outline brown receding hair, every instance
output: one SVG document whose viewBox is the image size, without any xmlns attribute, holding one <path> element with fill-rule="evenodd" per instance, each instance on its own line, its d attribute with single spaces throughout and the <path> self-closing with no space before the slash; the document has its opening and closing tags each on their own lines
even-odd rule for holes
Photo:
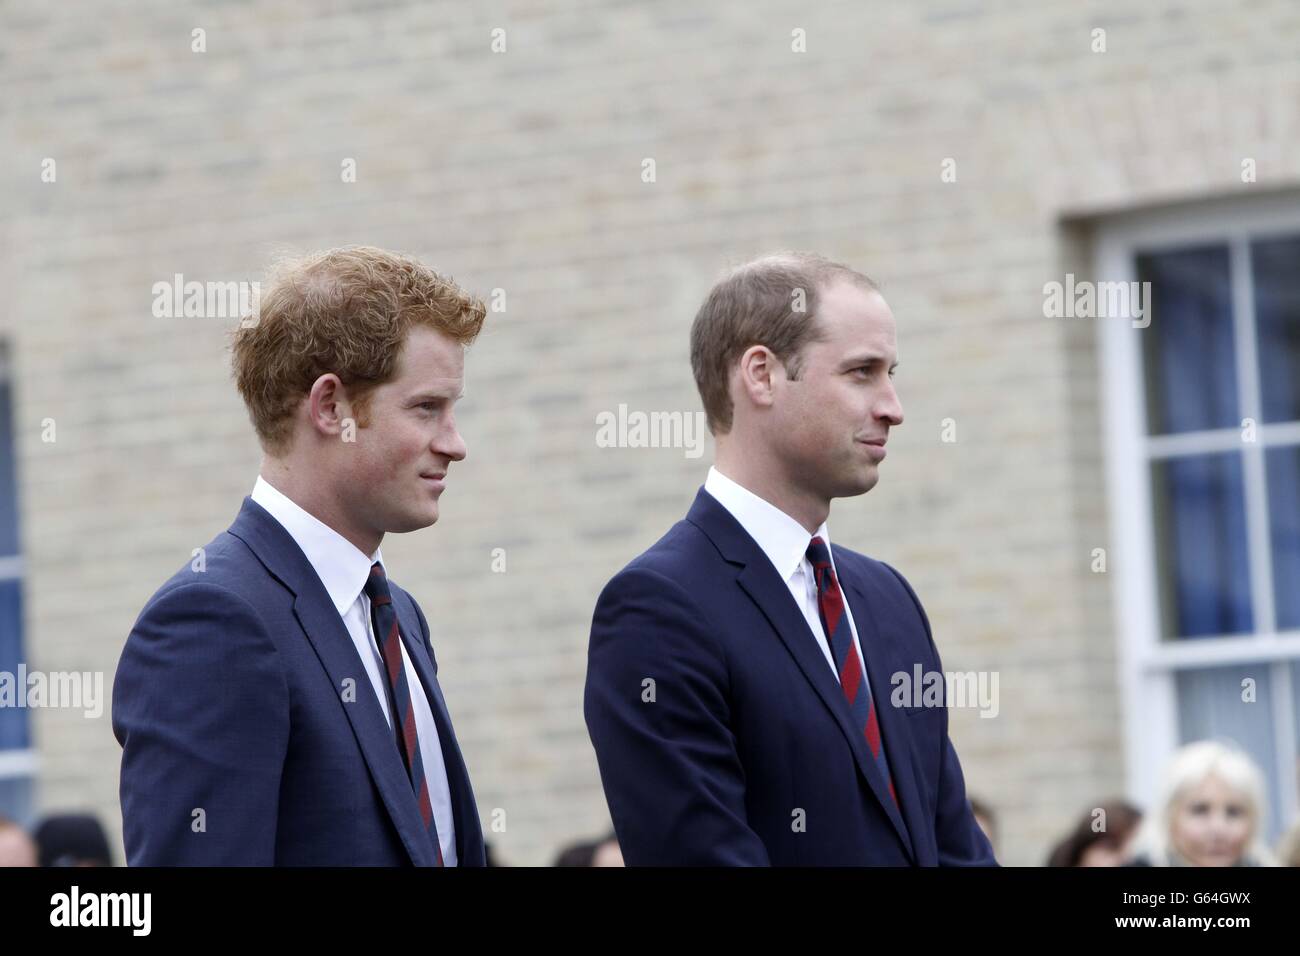
<svg viewBox="0 0 1300 956">
<path fill-rule="evenodd" d="M 233 375 L 263 448 L 272 455 L 285 454 L 291 445 L 294 410 L 321 375 L 334 372 L 349 391 L 359 428 L 368 425 L 369 401 L 375 388 L 395 377 L 399 354 L 411 326 L 429 326 L 467 347 L 477 337 L 487 312 L 481 300 L 412 258 L 374 247 L 353 246 L 298 256 L 280 256 L 270 267 L 256 322 L 243 324 L 232 334 Z"/>
<path fill-rule="evenodd" d="M 847 280 L 873 292 L 878 288 L 870 278 L 845 265 L 813 253 L 785 252 L 757 258 L 732 270 L 713 286 L 697 313 L 691 329 L 691 364 L 712 434 L 730 432 L 734 407 L 728 389 L 731 371 L 747 349 L 755 345 L 767 346 L 780 361 L 791 379 L 799 378 L 803 349 L 808 343 L 822 340 L 823 334 L 816 320 L 820 291 L 837 280 Z M 796 311 L 797 290 L 802 290 L 803 311 Z"/>
</svg>

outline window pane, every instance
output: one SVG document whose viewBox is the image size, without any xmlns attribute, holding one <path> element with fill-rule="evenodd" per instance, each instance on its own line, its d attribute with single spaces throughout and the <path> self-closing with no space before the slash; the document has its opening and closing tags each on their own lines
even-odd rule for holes
<svg viewBox="0 0 1300 956">
<path fill-rule="evenodd" d="M 0 670 L 13 675 L 16 682 L 19 662 L 22 658 L 21 645 L 21 586 L 19 580 L 0 580 Z M 25 748 L 29 745 L 26 708 L 12 707 L 0 707 L 0 751 L 13 748 Z M 23 692 L 23 688 L 17 687 L 18 692 Z"/>
<path fill-rule="evenodd" d="M 1168 638 L 1247 633 L 1253 630 L 1240 454 L 1234 452 L 1152 461 L 1152 481 L 1163 632 Z"/>
<path fill-rule="evenodd" d="M 1181 744 L 1216 737 L 1229 739 L 1250 755 L 1264 775 L 1269 806 L 1265 822 L 1265 840 L 1271 848 L 1281 829 L 1279 779 L 1275 756 L 1269 669 L 1271 664 L 1260 663 L 1222 668 L 1190 670 L 1179 673 L 1176 678 Z M 1243 679 L 1254 680 L 1254 701 L 1243 701 Z"/>
<path fill-rule="evenodd" d="M 35 823 L 34 782 L 29 775 L 9 777 L 0 777 L 0 816 L 12 819 L 30 832 Z"/>
<path fill-rule="evenodd" d="M 1221 428 L 1239 428 L 1234 336 L 1231 309 L 1228 250 L 1226 245 L 1136 256 L 1139 281 L 1150 282 L 1150 325 L 1140 333 L 1144 357 L 1149 432 L 1153 434 L 1176 433 Z"/>
<path fill-rule="evenodd" d="M 1267 448 L 1265 455 L 1268 488 L 1275 603 L 1278 629 L 1300 628 L 1300 447 Z"/>
<path fill-rule="evenodd" d="M 1252 243 L 1251 250 L 1261 384 L 1263 422 L 1300 421 L 1300 235 L 1278 239 L 1261 240 Z"/>
</svg>

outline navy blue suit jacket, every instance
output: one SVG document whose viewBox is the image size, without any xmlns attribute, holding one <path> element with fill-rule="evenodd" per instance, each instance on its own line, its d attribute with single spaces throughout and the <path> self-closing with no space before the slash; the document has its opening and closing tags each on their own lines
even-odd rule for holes
<svg viewBox="0 0 1300 956">
<path fill-rule="evenodd" d="M 686 518 L 609 582 L 597 601 L 590 640 L 585 714 L 616 833 L 628 865 L 996 865 L 991 847 L 973 817 L 956 753 L 949 739 L 947 707 L 891 707 L 891 674 L 942 670 L 926 617 L 912 589 L 892 567 L 836 545 L 833 559 L 858 632 L 901 813 L 887 794 L 860 729 L 854 729 L 842 690 L 786 585 L 759 546 L 723 506 L 701 488 Z"/>
<path fill-rule="evenodd" d="M 112 724 L 123 750 L 120 787 L 126 855 L 130 865 L 436 865 L 433 846 L 423 829 L 414 791 L 374 690 L 345 626 L 320 579 L 292 537 L 267 511 L 247 497 L 233 525 L 206 546 L 204 570 L 181 569 L 149 600 L 127 640 L 112 690 Z M 484 845 L 472 789 L 437 679 L 437 668 L 424 615 L 410 595 L 390 581 L 393 602 L 409 657 L 427 693 L 439 733 L 450 786 L 459 865 L 484 866 Z"/>
</svg>

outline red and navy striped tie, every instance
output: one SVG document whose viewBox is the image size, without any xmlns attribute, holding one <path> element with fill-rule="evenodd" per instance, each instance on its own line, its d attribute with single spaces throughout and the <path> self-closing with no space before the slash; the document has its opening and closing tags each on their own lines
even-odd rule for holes
<svg viewBox="0 0 1300 956">
<path fill-rule="evenodd" d="M 374 562 L 364 590 L 370 601 L 374 631 L 384 664 L 390 690 L 398 748 L 401 753 L 416 795 L 421 818 L 436 851 L 437 866 L 444 866 L 443 856 L 432 809 L 429 789 L 418 741 L 414 709 L 402 657 L 400 632 L 384 570 L 379 562 Z"/>
<path fill-rule="evenodd" d="M 844 599 L 831 560 L 829 549 L 820 536 L 813 536 L 806 554 L 815 572 L 820 616 L 836 667 L 841 687 L 850 709 L 854 726 L 860 728 L 896 807 L 898 802 L 884 751 L 874 702 L 845 612 Z"/>
</svg>

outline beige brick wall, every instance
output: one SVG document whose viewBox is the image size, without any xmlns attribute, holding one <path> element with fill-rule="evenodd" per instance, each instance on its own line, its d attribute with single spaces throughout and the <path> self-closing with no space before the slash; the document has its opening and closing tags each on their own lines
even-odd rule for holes
<svg viewBox="0 0 1300 956">
<path fill-rule="evenodd" d="M 489 835 L 506 863 L 547 863 L 562 842 L 601 831 L 608 820 L 580 710 L 587 624 L 602 583 L 685 511 L 709 463 L 672 449 L 598 449 L 595 415 L 615 409 L 696 410 L 685 339 L 696 305 L 722 265 L 777 247 L 812 248 L 855 264 L 880 280 L 898 318 L 905 420 L 877 490 L 833 509 L 834 539 L 896 564 L 926 603 L 947 668 L 1000 670 L 1000 717 L 954 712 L 953 731 L 972 788 L 1000 811 L 1003 861 L 1032 864 L 1084 806 L 1123 787 L 1114 638 L 1107 582 L 1087 569 L 1091 548 L 1106 545 L 1104 458 L 1091 327 L 1042 317 L 1042 283 L 1087 268 L 1087 236 L 1077 217 L 1149 204 L 1300 186 L 1300 80 L 1294 58 L 1300 11 L 1293 3 L 912 3 L 553 4 L 370 3 L 319 11 L 309 3 L 199 4 L 156 1 L 107 9 L 91 3 L 7 7 L 0 17 L 0 280 L 7 291 L 0 332 L 14 348 L 30 666 L 112 672 L 130 624 L 153 589 L 233 517 L 256 475 L 258 453 L 228 376 L 221 319 L 153 319 L 151 285 L 178 272 L 197 280 L 253 279 L 270 249 L 366 242 L 413 252 L 477 290 L 506 289 L 507 302 L 471 353 L 462 423 L 471 457 L 455 468 L 437 527 L 384 544 L 395 578 L 416 593 L 433 624 L 444 684 L 485 820 L 504 808 L 506 832 Z M 95 807 L 118 835 L 117 749 L 108 720 L 46 710 L 35 714 L 42 808 Z M 1239 163 L 1256 158 L 1260 183 L 1241 185 Z M 42 158 L 57 160 L 57 184 L 39 181 Z M 192 28 L 207 30 L 207 53 L 189 52 Z M 1107 29 L 1107 53 L 1089 50 L 1094 27 Z M 357 183 L 340 182 L 343 158 L 356 158 Z M 507 52 L 490 52 L 492 28 L 506 29 Z M 957 421 L 957 443 L 940 442 L 942 419 Z M 807 53 L 791 53 L 792 29 L 806 29 Z M 507 572 L 491 573 L 492 549 L 506 548 Z M 944 158 L 957 160 L 957 182 L 939 181 Z M 43 418 L 57 422 L 57 442 L 39 440 Z M 655 158 L 657 182 L 641 182 L 643 158 Z"/>
</svg>

